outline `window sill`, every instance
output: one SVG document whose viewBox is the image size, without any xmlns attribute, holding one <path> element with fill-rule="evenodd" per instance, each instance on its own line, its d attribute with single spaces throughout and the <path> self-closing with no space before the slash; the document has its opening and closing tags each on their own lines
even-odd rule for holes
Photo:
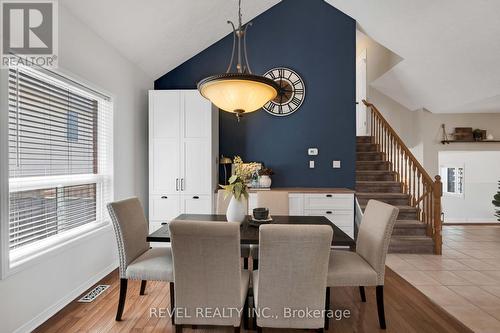
<svg viewBox="0 0 500 333">
<path fill-rule="evenodd" d="M 65 251 L 69 248 L 73 247 L 92 238 L 100 235 L 112 229 L 110 222 L 106 221 L 107 222 L 93 223 L 90 225 L 86 225 L 71 231 L 63 234 L 56 238 L 43 241 L 35 245 L 29 246 L 25 249 L 14 250 L 10 252 L 9 260 L 10 264 L 9 267 L 2 278 L 6 278 L 41 262 L 52 256 Z"/>
</svg>

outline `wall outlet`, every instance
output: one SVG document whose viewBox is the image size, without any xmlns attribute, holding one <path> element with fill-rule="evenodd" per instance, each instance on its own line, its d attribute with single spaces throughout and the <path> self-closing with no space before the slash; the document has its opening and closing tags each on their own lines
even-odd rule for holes
<svg viewBox="0 0 500 333">
<path fill-rule="evenodd" d="M 309 168 L 313 169 L 314 167 L 315 169 L 315 161 L 314 160 L 310 160 L 309 163 Z"/>
<path fill-rule="evenodd" d="M 308 148 L 308 155 L 310 156 L 314 156 L 318 155 L 318 148 Z"/>
<path fill-rule="evenodd" d="M 341 168 L 341 161 L 338 161 L 334 160 L 332 166 L 334 168 Z"/>
</svg>

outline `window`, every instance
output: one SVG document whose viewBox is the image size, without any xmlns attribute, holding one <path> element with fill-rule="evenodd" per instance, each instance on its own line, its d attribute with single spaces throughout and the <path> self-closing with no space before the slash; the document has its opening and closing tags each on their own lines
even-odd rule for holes
<svg viewBox="0 0 500 333">
<path fill-rule="evenodd" d="M 441 167 L 441 177 L 443 184 L 443 193 L 454 195 L 463 196 L 464 176 L 464 167 L 445 167 Z"/>
<path fill-rule="evenodd" d="M 105 96 L 68 79 L 64 80 L 31 68 L 9 69 L 8 82 L 8 162 L 9 190 L 8 245 L 11 261 L 17 258 L 16 254 L 34 251 L 42 246 L 49 246 L 61 239 L 70 232 L 72 237 L 104 223 L 108 220 L 104 205 L 112 199 L 112 103 L 109 97 Z"/>
</svg>

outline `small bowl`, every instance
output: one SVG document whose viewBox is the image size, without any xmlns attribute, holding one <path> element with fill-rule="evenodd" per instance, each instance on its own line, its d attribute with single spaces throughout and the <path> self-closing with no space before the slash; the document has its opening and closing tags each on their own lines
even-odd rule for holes
<svg viewBox="0 0 500 333">
<path fill-rule="evenodd" d="M 267 208 L 257 208 L 253 209 L 253 215 L 254 219 L 259 220 L 264 220 L 268 218 L 269 216 L 269 209 Z"/>
</svg>

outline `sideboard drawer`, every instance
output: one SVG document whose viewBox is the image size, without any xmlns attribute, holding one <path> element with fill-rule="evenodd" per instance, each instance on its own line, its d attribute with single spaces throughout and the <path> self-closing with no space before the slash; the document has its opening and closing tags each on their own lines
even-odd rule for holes
<svg viewBox="0 0 500 333">
<path fill-rule="evenodd" d="M 327 218 L 334 224 L 339 227 L 343 226 L 348 227 L 352 227 L 353 225 L 354 215 L 352 211 L 348 210 L 306 210 L 304 215 L 309 216 L 323 216 Z"/>
<path fill-rule="evenodd" d="M 325 209 L 329 210 L 334 209 L 353 209 L 354 205 L 354 196 L 351 194 L 329 194 L 327 193 L 321 194 L 304 194 L 304 210 L 315 209 Z"/>
</svg>

